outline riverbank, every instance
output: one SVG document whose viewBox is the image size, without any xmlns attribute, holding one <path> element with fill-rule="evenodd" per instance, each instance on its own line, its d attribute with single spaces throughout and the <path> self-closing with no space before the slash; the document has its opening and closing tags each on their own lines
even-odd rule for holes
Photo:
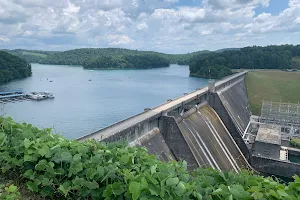
<svg viewBox="0 0 300 200">
<path fill-rule="evenodd" d="M 251 111 L 255 115 L 260 115 L 262 103 L 264 101 L 282 102 L 299 103 L 300 98 L 300 94 L 299 90 L 300 86 L 300 72 L 288 72 L 277 70 L 261 70 L 259 71 L 249 71 L 246 78 L 246 83 L 249 101 Z"/>
</svg>

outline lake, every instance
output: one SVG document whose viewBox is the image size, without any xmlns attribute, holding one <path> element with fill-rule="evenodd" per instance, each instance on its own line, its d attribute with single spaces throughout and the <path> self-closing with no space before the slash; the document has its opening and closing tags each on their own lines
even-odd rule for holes
<svg viewBox="0 0 300 200">
<path fill-rule="evenodd" d="M 189 66 L 172 65 L 167 68 L 150 69 L 140 70 L 86 70 L 79 66 L 46 65 L 32 64 L 32 76 L 21 80 L 13 81 L 7 84 L 0 86 L 0 91 L 20 89 L 28 93 L 35 92 L 48 91 L 55 94 L 55 99 L 39 101 L 28 101 L 0 104 L 0 115 L 10 116 L 16 121 L 30 123 L 38 127 L 43 128 L 52 127 L 54 132 L 58 133 L 70 139 L 74 139 L 100 129 L 136 114 L 143 112 L 144 108 L 150 108 L 163 103 L 168 100 L 182 95 L 186 92 L 190 92 L 196 89 L 207 85 L 208 80 L 199 78 L 189 77 Z"/>
</svg>

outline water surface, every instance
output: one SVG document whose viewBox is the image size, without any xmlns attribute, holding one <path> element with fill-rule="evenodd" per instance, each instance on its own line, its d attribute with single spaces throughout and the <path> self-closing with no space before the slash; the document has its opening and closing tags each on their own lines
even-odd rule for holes
<svg viewBox="0 0 300 200">
<path fill-rule="evenodd" d="M 207 86 L 208 80 L 199 78 L 189 77 L 189 70 L 188 66 L 184 66 L 172 65 L 168 68 L 151 69 L 141 70 L 85 70 L 80 66 L 68 66 L 32 64 L 32 77 L 27 78 L 11 82 L 5 85 L 0 86 L 0 91 L 21 89 L 26 92 L 41 91 L 48 91 L 54 93 L 55 99 L 51 100 L 37 101 L 30 101 L 2 104 L 0 106 L 0 114 L 4 114 L 12 117 L 15 121 L 30 123 L 42 128 L 52 127 L 54 131 L 71 139 L 77 138 L 84 135 L 141 112 L 146 108 L 156 106 L 164 102 L 169 99 L 181 96 L 186 92 L 191 92 L 197 88 Z"/>
</svg>

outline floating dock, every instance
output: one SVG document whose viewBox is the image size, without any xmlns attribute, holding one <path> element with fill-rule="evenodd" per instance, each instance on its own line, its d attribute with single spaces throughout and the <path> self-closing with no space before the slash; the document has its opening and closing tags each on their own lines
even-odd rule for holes
<svg viewBox="0 0 300 200">
<path fill-rule="evenodd" d="M 0 103 L 12 103 L 20 101 L 40 100 L 50 99 L 54 98 L 54 95 L 52 93 L 46 92 L 33 92 L 28 94 L 21 90 L 14 90 L 12 91 L 0 92 Z"/>
</svg>

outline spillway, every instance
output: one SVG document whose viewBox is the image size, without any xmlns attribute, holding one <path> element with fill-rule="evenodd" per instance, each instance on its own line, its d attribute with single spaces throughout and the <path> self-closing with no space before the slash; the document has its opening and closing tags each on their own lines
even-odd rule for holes
<svg viewBox="0 0 300 200">
<path fill-rule="evenodd" d="M 186 114 L 183 118 L 178 124 L 179 128 L 189 147 L 192 152 L 194 157 L 197 162 L 198 166 L 203 167 L 211 167 L 220 170 L 224 170 L 228 171 L 232 170 L 238 172 L 242 168 L 246 168 L 249 166 L 248 163 L 236 144 L 228 131 L 214 110 L 208 105 L 204 105 L 197 109 L 192 113 Z"/>
</svg>

